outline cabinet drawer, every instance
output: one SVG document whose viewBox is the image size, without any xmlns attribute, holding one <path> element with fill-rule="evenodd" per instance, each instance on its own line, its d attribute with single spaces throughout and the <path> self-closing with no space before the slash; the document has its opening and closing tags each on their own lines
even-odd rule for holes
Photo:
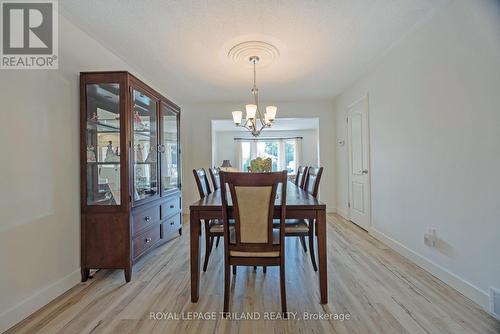
<svg viewBox="0 0 500 334">
<path fill-rule="evenodd" d="M 180 210 L 180 197 L 176 197 L 169 200 L 161 205 L 161 219 L 163 219 L 175 213 Z"/>
<path fill-rule="evenodd" d="M 181 227 L 181 214 L 179 213 L 172 216 L 165 220 L 162 224 L 162 238 L 166 237 L 170 234 L 174 232 L 177 232 Z"/>
<path fill-rule="evenodd" d="M 142 230 L 153 225 L 158 223 L 160 220 L 160 206 L 156 206 L 151 208 L 134 213 L 133 218 L 133 234 L 136 234 Z"/>
<path fill-rule="evenodd" d="M 160 225 L 156 225 L 151 229 L 141 235 L 134 238 L 133 241 L 133 257 L 136 258 L 150 248 L 160 240 L 161 234 L 161 229 Z"/>
</svg>

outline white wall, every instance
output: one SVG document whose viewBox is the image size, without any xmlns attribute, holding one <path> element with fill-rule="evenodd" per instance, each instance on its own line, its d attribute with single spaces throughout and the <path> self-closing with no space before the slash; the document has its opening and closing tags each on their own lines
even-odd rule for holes
<svg viewBox="0 0 500 334">
<path fill-rule="evenodd" d="M 372 208 L 372 233 L 486 308 L 488 286 L 500 287 L 500 179 L 499 175 L 500 165 L 500 4 L 493 1 L 451 1 L 380 59 L 372 71 L 360 79 L 335 100 L 337 138 L 346 138 L 345 113 L 348 105 L 368 92 L 370 105 Z M 339 212 L 347 213 L 347 146 L 336 147 L 337 208 Z M 423 234 L 430 227 L 436 228 L 439 241 L 436 249 L 424 246 Z"/>
<path fill-rule="evenodd" d="M 318 157 L 318 135 L 317 130 L 311 129 L 306 130 L 293 130 L 271 131 L 264 130 L 265 134 L 262 135 L 267 138 L 280 137 L 302 137 L 301 141 L 303 150 L 300 165 L 316 166 L 319 164 Z M 236 142 L 233 138 L 249 138 L 252 136 L 238 131 L 217 131 L 214 135 L 214 144 L 215 144 L 213 157 L 215 166 L 220 166 L 223 160 L 229 160 L 234 167 L 237 167 L 236 146 Z"/>
<path fill-rule="evenodd" d="M 181 131 L 183 174 L 183 203 L 184 209 L 199 198 L 194 181 L 192 170 L 201 167 L 208 168 L 212 163 L 211 140 L 211 120 L 232 119 L 231 111 L 241 108 L 241 104 L 220 103 L 222 104 L 182 104 Z M 322 178 L 320 190 L 321 200 L 327 204 L 327 210 L 331 212 L 335 211 L 335 181 L 334 177 L 335 153 L 333 146 L 335 142 L 335 131 L 333 105 L 331 101 L 307 102 L 272 102 L 278 106 L 278 118 L 319 117 L 320 165 L 325 167 Z M 265 101 L 261 104 L 266 105 Z"/>
<path fill-rule="evenodd" d="M 0 233 L 0 333 L 5 330 L 80 281 L 79 144 L 79 72 L 93 70 L 131 70 L 139 75 L 124 62 L 61 16 L 59 20 L 60 70 L 0 70 L 0 113 L 1 117 L 0 128 Z"/>
</svg>

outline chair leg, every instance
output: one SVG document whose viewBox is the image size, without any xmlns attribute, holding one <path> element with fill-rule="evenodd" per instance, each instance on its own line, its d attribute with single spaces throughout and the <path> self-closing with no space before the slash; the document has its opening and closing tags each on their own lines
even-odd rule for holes
<svg viewBox="0 0 500 334">
<path fill-rule="evenodd" d="M 230 266 L 227 259 L 226 261 L 225 259 L 224 268 L 224 293 L 223 312 L 227 313 L 229 309 L 229 303 L 230 283 Z M 233 267 L 233 272 L 236 267 L 234 265 Z"/>
<path fill-rule="evenodd" d="M 307 249 L 305 239 L 305 235 L 304 237 L 303 235 L 299 237 L 301 243 L 305 253 L 306 251 L 307 253 Z"/>
<path fill-rule="evenodd" d="M 286 292 L 286 287 L 285 272 L 285 268 L 283 263 L 281 266 L 280 264 L 280 280 L 281 300 L 283 317 L 287 319 L 287 311 Z"/>
<path fill-rule="evenodd" d="M 220 238 L 220 236 L 217 236 L 216 242 L 216 246 L 215 247 L 217 248 L 219 244 Z"/>
<path fill-rule="evenodd" d="M 267 273 L 267 266 L 263 266 L 263 273 Z"/>
<path fill-rule="evenodd" d="M 257 266 L 255 266 L 253 268 L 255 272 L 257 270 Z"/>
<path fill-rule="evenodd" d="M 309 229 L 309 233 L 308 237 L 309 241 L 309 251 L 314 271 L 318 271 L 315 258 L 314 241 L 314 229 L 313 231 L 314 224 L 311 224 Z"/>
<path fill-rule="evenodd" d="M 236 275 L 237 271 L 237 266 L 235 265 L 232 266 L 232 271 L 233 275 Z"/>
<path fill-rule="evenodd" d="M 203 271 L 206 272 L 206 271 L 208 264 L 210 254 L 213 246 L 214 238 L 209 236 L 209 235 L 207 232 L 205 240 L 206 238 L 205 245 L 206 243 L 205 258 L 203 267 Z"/>
</svg>

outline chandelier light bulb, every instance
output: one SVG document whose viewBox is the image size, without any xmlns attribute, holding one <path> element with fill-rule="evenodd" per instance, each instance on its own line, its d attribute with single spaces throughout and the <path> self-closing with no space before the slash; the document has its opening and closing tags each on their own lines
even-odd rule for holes
<svg viewBox="0 0 500 334">
<path fill-rule="evenodd" d="M 241 124 L 242 116 L 242 111 L 233 111 L 232 114 L 233 120 L 236 125 L 240 125 Z"/>
<path fill-rule="evenodd" d="M 253 104 L 247 104 L 246 106 L 246 110 L 247 116 L 246 114 L 247 119 L 255 119 L 255 115 L 257 110 L 257 105 Z"/>
<path fill-rule="evenodd" d="M 272 123 L 269 119 L 268 116 L 267 112 L 264 116 L 264 121 L 265 125 L 270 127 Z"/>
<path fill-rule="evenodd" d="M 267 106 L 266 109 L 266 118 L 272 122 L 275 119 L 277 111 L 277 107 L 275 106 Z"/>
</svg>

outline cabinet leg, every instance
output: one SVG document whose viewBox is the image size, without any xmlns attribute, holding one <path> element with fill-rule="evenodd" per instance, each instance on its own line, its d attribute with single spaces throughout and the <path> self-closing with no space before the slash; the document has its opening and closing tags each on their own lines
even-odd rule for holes
<svg viewBox="0 0 500 334">
<path fill-rule="evenodd" d="M 132 269 L 133 268 L 129 267 L 124 269 L 125 280 L 127 283 L 131 281 Z"/>
<path fill-rule="evenodd" d="M 182 236 L 182 228 L 179 228 L 178 232 L 180 236 L 181 234 Z"/>
<path fill-rule="evenodd" d="M 88 280 L 90 273 L 90 269 L 82 268 L 81 269 L 81 280 L 82 282 L 86 282 Z"/>
</svg>

